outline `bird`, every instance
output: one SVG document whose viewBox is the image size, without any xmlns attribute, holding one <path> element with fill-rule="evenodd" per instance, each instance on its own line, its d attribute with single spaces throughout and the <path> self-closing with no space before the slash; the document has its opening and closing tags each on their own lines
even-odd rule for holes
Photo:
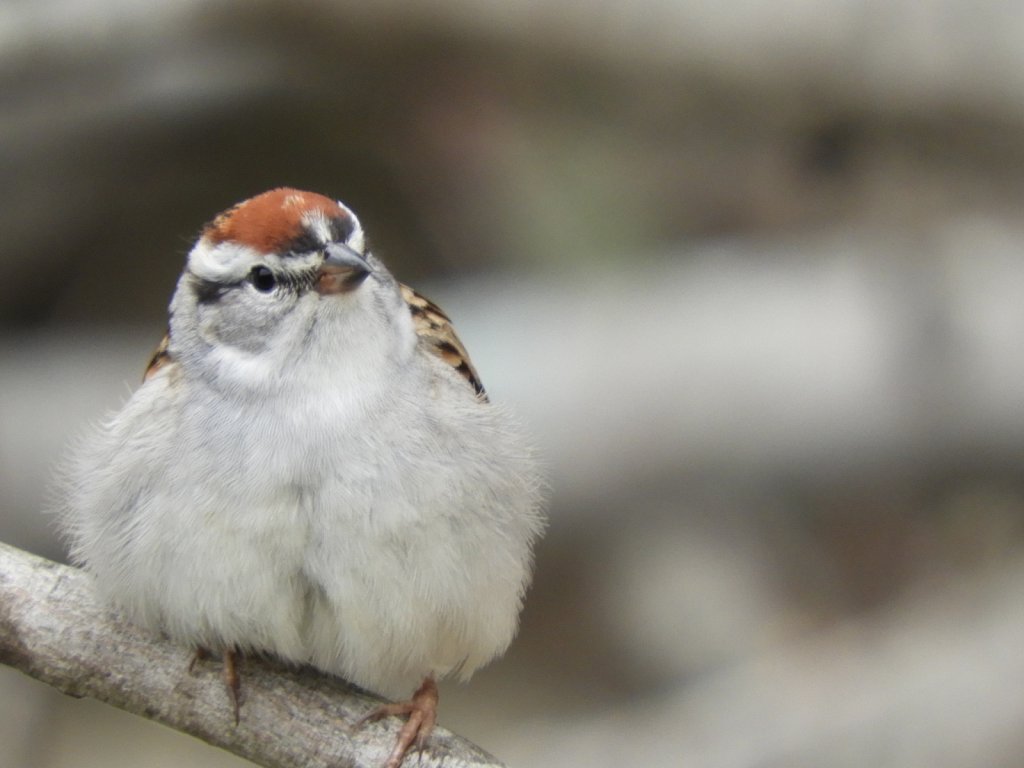
<svg viewBox="0 0 1024 768">
<path fill-rule="evenodd" d="M 147 367 L 142 383 L 122 406 L 76 441 L 60 473 L 60 523 L 73 561 L 90 573 L 99 598 L 141 627 L 163 634 L 202 657 L 219 653 L 237 724 L 240 686 L 237 660 L 248 653 L 266 654 L 337 676 L 390 700 L 359 722 L 405 716 L 386 766 L 397 768 L 411 749 L 425 749 L 436 719 L 439 680 L 449 675 L 463 679 L 504 652 L 512 641 L 533 569 L 533 550 L 546 525 L 545 484 L 533 443 L 509 408 L 491 401 L 448 316 L 436 304 L 397 280 L 371 251 L 360 220 L 347 205 L 317 193 L 281 186 L 236 204 L 206 223 L 189 254 L 170 303 L 168 329 Z"/>
</svg>

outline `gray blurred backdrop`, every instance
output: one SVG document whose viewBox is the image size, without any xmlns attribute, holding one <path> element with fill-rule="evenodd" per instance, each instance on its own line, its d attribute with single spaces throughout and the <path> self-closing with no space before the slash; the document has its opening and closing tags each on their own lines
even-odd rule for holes
<svg viewBox="0 0 1024 768">
<path fill-rule="evenodd" d="M 1002 0 L 795 0 L 328 1 L 5 0 L 0 15 L 0 539 L 58 559 L 63 553 L 45 509 L 48 477 L 67 440 L 128 397 L 163 329 L 167 301 L 193 237 L 217 210 L 275 185 L 306 187 L 344 200 L 359 212 L 381 258 L 452 314 L 493 398 L 511 404 L 531 426 L 550 469 L 552 519 L 516 645 L 468 685 L 443 685 L 441 721 L 516 766 L 1024 766 L 1024 4 Z M 242 766 L 233 756 L 94 702 L 69 700 L 8 669 L 0 669 L 0 766 Z"/>
</svg>

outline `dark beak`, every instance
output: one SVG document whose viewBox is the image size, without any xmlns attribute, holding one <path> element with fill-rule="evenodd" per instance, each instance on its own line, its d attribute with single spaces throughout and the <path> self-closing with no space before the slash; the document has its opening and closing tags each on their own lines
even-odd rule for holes
<svg viewBox="0 0 1024 768">
<path fill-rule="evenodd" d="M 330 295 L 344 293 L 354 290 L 364 281 L 371 271 L 371 267 L 364 257 L 348 246 L 343 244 L 332 244 L 327 247 L 325 259 L 320 269 L 314 289 L 323 295 Z"/>
</svg>

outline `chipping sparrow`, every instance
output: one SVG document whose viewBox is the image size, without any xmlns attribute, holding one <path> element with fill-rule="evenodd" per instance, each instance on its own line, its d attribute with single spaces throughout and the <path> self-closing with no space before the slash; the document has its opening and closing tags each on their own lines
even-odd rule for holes
<svg viewBox="0 0 1024 768">
<path fill-rule="evenodd" d="M 350 209 L 321 195 L 277 188 L 237 205 L 208 224 L 190 254 L 170 305 L 169 332 L 147 368 L 143 384 L 117 413 L 74 448 L 64 479 L 64 525 L 75 559 L 94 575 L 99 594 L 139 625 L 165 632 L 200 653 L 219 651 L 238 716 L 237 652 L 257 651 L 313 666 L 391 698 L 419 686 L 412 700 L 382 708 L 370 716 L 409 714 L 388 765 L 399 765 L 412 742 L 422 746 L 433 725 L 437 699 L 436 679 L 451 673 L 463 678 L 505 650 L 515 632 L 531 568 L 531 549 L 543 526 L 538 470 L 521 430 L 505 410 L 489 402 L 464 348 L 440 309 L 395 279 L 366 248 L 362 226 Z"/>
</svg>

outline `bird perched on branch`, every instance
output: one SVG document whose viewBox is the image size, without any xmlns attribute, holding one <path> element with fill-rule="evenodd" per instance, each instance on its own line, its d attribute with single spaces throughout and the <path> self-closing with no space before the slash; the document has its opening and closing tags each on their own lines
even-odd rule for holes
<svg viewBox="0 0 1024 768">
<path fill-rule="evenodd" d="M 449 674 L 464 678 L 508 648 L 531 574 L 532 547 L 542 528 L 541 485 L 532 449 L 507 410 L 491 402 L 448 318 L 437 306 L 395 279 L 369 250 L 360 221 L 348 207 L 318 194 L 283 188 L 266 192 L 225 211 L 206 226 L 190 254 L 170 305 L 169 332 L 150 362 L 142 385 L 122 408 L 75 446 L 63 476 L 63 524 L 75 559 L 94 575 L 99 594 L 138 624 L 164 633 L 201 654 L 220 653 L 238 719 L 238 654 L 263 652 L 317 668 L 394 699 L 415 690 L 411 699 L 382 707 L 363 719 L 407 715 L 388 765 L 397 767 L 412 744 L 422 748 L 436 720 L 437 680 Z"/>
</svg>

